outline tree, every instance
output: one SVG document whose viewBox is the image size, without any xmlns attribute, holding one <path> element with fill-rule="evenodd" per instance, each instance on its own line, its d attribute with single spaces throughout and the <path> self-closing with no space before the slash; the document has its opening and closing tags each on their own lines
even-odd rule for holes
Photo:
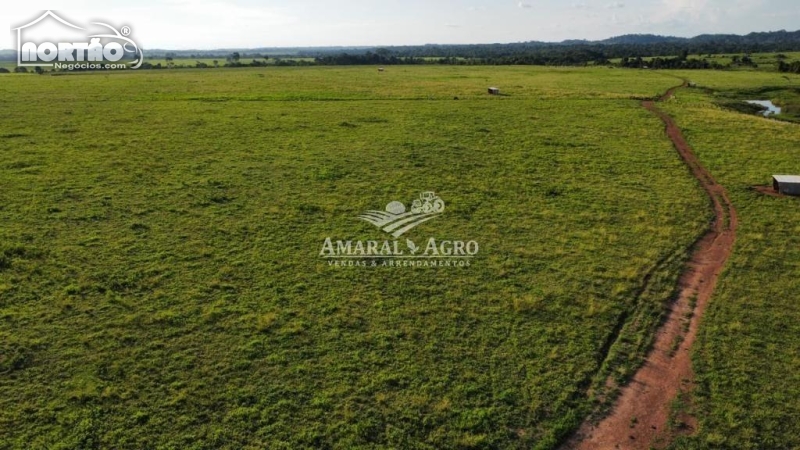
<svg viewBox="0 0 800 450">
<path fill-rule="evenodd" d="M 229 67 L 239 67 L 241 66 L 240 61 L 241 56 L 239 52 L 233 52 L 226 57 L 226 66 Z"/>
<path fill-rule="evenodd" d="M 16 73 L 27 73 L 28 71 L 26 67 L 23 67 L 19 66 L 14 69 L 15 74 Z"/>
<path fill-rule="evenodd" d="M 0 67 L 0 73 L 9 73 L 11 72 L 7 69 Z"/>
<path fill-rule="evenodd" d="M 41 66 L 36 66 L 34 69 L 35 73 L 40 74 L 40 75 L 44 73 L 44 71 Z"/>
<path fill-rule="evenodd" d="M 219 61 L 217 60 L 213 60 L 213 64 L 215 68 L 218 68 L 219 66 Z"/>
</svg>

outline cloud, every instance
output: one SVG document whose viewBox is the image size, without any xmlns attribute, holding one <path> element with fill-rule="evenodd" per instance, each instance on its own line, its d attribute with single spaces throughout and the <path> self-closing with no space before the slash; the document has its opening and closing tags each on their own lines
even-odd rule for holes
<svg viewBox="0 0 800 450">
<path fill-rule="evenodd" d="M 182 19 L 178 22 L 188 22 L 192 20 L 213 18 L 214 20 L 229 23 L 251 23 L 256 22 L 266 26 L 287 25 L 299 22 L 298 18 L 282 12 L 275 8 L 241 6 L 233 2 L 224 0 L 202 0 L 198 1 L 186 0 L 169 0 L 163 5 L 165 9 L 169 8 L 173 13 L 178 13 Z"/>
<path fill-rule="evenodd" d="M 720 3 L 713 0 L 661 0 L 660 5 L 651 18 L 652 22 L 657 24 L 661 23 L 675 25 L 687 26 L 697 23 L 703 23 L 705 24 L 718 22 L 725 13 L 716 3 Z"/>
<path fill-rule="evenodd" d="M 151 36 L 168 35 L 164 46 L 181 49 L 202 47 L 211 48 L 226 48 L 246 46 L 248 42 L 252 42 L 257 46 L 266 41 L 263 37 L 265 28 L 274 35 L 285 30 L 299 27 L 302 23 L 298 16 L 288 13 L 285 9 L 249 6 L 237 3 L 232 0 L 168 0 L 160 5 L 158 14 L 153 15 L 144 5 L 132 5 L 128 9 L 141 19 L 132 24 L 142 42 L 140 46 L 151 47 L 148 40 Z M 149 16 L 150 20 L 145 21 L 140 18 Z M 169 33 L 164 33 L 163 29 L 169 29 Z"/>
<path fill-rule="evenodd" d="M 616 1 L 605 5 L 606 10 L 607 9 L 620 9 L 625 7 L 625 3 L 620 1 Z"/>
<path fill-rule="evenodd" d="M 532 8 L 532 5 L 530 3 L 522 2 L 524 1 L 519 1 L 518 3 L 518 7 L 521 8 L 528 9 Z"/>
<path fill-rule="evenodd" d="M 762 15 L 760 16 L 772 19 L 775 18 L 784 18 L 787 16 L 796 16 L 800 15 L 800 9 L 797 10 L 791 11 L 769 12 L 765 12 L 760 14 Z"/>
</svg>

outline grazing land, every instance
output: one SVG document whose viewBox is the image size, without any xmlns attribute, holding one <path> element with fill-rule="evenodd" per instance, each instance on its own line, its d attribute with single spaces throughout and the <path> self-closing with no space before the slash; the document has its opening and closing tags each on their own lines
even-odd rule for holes
<svg viewBox="0 0 800 450">
<path fill-rule="evenodd" d="M 712 228 L 694 245 L 691 258 L 684 269 L 667 318 L 658 331 L 646 361 L 621 392 L 611 411 L 598 423 L 591 419 L 583 424 L 567 447 L 589 450 L 601 448 L 624 448 L 628 450 L 649 450 L 655 447 L 662 448 L 674 441 L 675 433 L 693 434 L 696 427 L 694 418 L 685 414 L 679 417 L 674 415 L 673 402 L 691 395 L 693 376 L 690 353 L 696 339 L 698 327 L 735 243 L 738 216 L 727 192 L 700 163 L 675 121 L 650 99 L 641 105 L 664 121 L 667 135 L 693 175 L 702 186 L 713 206 L 715 216 Z M 672 100 L 679 86 L 664 94 L 659 101 Z M 677 419 L 685 420 L 678 429 L 673 422 Z"/>
<path fill-rule="evenodd" d="M 800 357 L 800 307 L 796 301 L 800 286 L 800 242 L 799 233 L 800 204 L 796 198 L 765 196 L 751 188 L 771 184 L 771 174 L 800 173 L 800 129 L 798 125 L 720 109 L 716 100 L 720 94 L 760 90 L 767 86 L 791 86 L 796 91 L 800 82 L 796 75 L 789 80 L 778 74 L 742 74 L 738 77 L 703 73 L 692 74 L 700 86 L 715 90 L 688 89 L 679 91 L 675 98 L 663 105 L 676 120 L 701 161 L 727 189 L 738 211 L 739 226 L 736 246 L 700 329 L 694 359 L 698 385 L 695 397 L 696 416 L 700 419 L 699 436 L 680 443 L 678 448 L 788 449 L 800 447 Z"/>
<path fill-rule="evenodd" d="M 709 201 L 664 134 L 663 122 L 640 106 L 678 83 L 677 74 L 694 78 L 700 86 L 726 92 L 778 85 L 796 89 L 800 77 L 746 72 L 662 72 L 587 68 L 402 66 L 378 73 L 374 67 L 335 67 L 149 71 L 55 76 L 0 74 L 0 128 L 0 433 L 0 448 L 556 448 L 590 413 L 607 407 L 607 380 L 628 380 L 643 361 L 695 241 L 709 229 L 713 215 Z M 741 238 L 701 327 L 694 357 L 699 389 L 692 407 L 700 422 L 699 435 L 676 445 L 736 448 L 790 448 L 797 443 L 798 368 L 797 309 L 791 294 L 798 291 L 797 201 L 754 194 L 749 186 L 768 183 L 771 173 L 798 171 L 798 126 L 721 108 L 714 90 L 683 89 L 660 107 L 675 118 L 706 168 L 727 188 L 739 212 Z M 447 202 L 447 213 L 407 234 L 412 239 L 465 237 L 480 243 L 481 253 L 468 269 L 335 268 L 318 257 L 324 238 L 386 239 L 357 215 L 395 200 L 409 202 L 423 191 L 434 191 Z M 504 96 L 486 96 L 487 86 L 500 86 Z"/>
</svg>

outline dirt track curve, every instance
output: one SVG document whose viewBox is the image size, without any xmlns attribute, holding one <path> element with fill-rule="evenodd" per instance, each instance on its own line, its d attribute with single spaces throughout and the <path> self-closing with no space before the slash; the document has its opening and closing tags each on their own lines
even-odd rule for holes
<svg viewBox="0 0 800 450">
<path fill-rule="evenodd" d="M 563 448 L 573 450 L 646 450 L 652 448 L 662 448 L 669 444 L 677 432 L 668 428 L 671 403 L 679 394 L 688 390 L 693 376 L 689 351 L 695 342 L 698 326 L 717 283 L 720 274 L 733 249 L 737 224 L 736 212 L 725 190 L 700 163 L 673 119 L 652 101 L 644 101 L 642 106 L 660 118 L 666 126 L 666 133 L 693 175 L 700 183 L 712 202 L 715 214 L 713 226 L 695 245 L 691 258 L 679 280 L 678 296 L 672 305 L 666 321 L 658 331 L 653 346 L 645 362 L 628 385 L 623 388 L 610 414 L 598 423 L 587 421 Z M 697 425 L 692 418 L 686 417 L 684 433 L 692 433 Z M 692 313 L 692 298 L 696 299 L 696 306 L 687 332 L 685 326 L 686 317 Z M 668 100 L 684 84 L 669 90 L 659 101 Z M 684 339 L 675 352 L 674 345 L 682 334 Z"/>
</svg>

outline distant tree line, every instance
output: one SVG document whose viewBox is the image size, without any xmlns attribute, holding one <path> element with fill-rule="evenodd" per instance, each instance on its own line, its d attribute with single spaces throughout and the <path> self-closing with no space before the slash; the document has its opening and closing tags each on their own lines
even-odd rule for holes
<svg viewBox="0 0 800 450">
<path fill-rule="evenodd" d="M 456 65 L 543 65 L 558 66 L 609 65 L 611 60 L 622 60 L 618 65 L 622 67 L 669 69 L 722 69 L 730 67 L 756 66 L 749 55 L 758 52 L 775 52 L 800 51 L 800 31 L 790 32 L 778 31 L 763 33 L 752 33 L 746 36 L 732 35 L 703 35 L 692 38 L 680 38 L 649 35 L 626 35 L 602 41 L 566 41 L 559 43 L 529 42 L 502 44 L 406 46 L 384 48 L 354 49 L 347 52 L 328 52 L 320 49 L 310 52 L 298 51 L 299 56 L 315 57 L 315 63 L 330 65 L 379 64 L 383 65 L 432 63 Z M 742 57 L 734 56 L 732 62 L 725 64 L 714 61 L 712 56 L 721 54 L 747 55 Z M 709 55 L 703 58 L 690 59 L 687 55 Z M 653 58 L 647 61 L 643 58 Z"/>
<path fill-rule="evenodd" d="M 608 59 L 647 57 L 672 57 L 683 54 L 744 54 L 762 52 L 779 52 L 800 51 L 800 32 L 776 31 L 778 32 L 752 33 L 744 36 L 734 35 L 703 35 L 692 38 L 681 38 L 650 35 L 625 35 L 601 41 L 570 40 L 559 43 L 530 42 L 499 44 L 451 45 L 435 45 L 391 47 L 387 49 L 399 57 L 451 57 L 476 59 L 542 56 L 565 56 L 569 54 L 591 56 L 599 54 Z M 595 58 L 584 57 L 582 61 L 590 61 Z"/>
<path fill-rule="evenodd" d="M 536 65 L 559 66 L 610 65 L 610 61 L 616 59 L 619 67 L 666 69 L 724 69 L 734 67 L 757 66 L 749 55 L 756 52 L 800 51 L 800 31 L 792 32 L 780 31 L 765 33 L 752 33 L 746 36 L 728 35 L 706 35 L 688 39 L 645 35 L 628 35 L 597 42 L 579 41 L 565 41 L 561 43 L 528 42 L 505 44 L 453 45 L 433 45 L 362 49 L 355 49 L 345 52 L 327 52 L 321 49 L 314 52 L 298 52 L 299 56 L 314 57 L 315 64 L 328 65 L 354 65 L 377 64 L 383 65 L 406 64 L 495 65 Z M 732 62 L 725 64 L 715 61 L 713 55 L 721 54 L 744 55 L 732 57 Z M 690 55 L 708 55 L 698 58 L 689 58 Z"/>
<path fill-rule="evenodd" d="M 667 58 L 657 57 L 649 59 L 645 59 L 641 57 L 632 58 L 623 57 L 619 65 L 621 67 L 630 68 L 671 69 L 715 69 L 719 70 L 734 67 L 759 67 L 748 54 L 741 57 L 737 55 L 733 56 L 731 63 L 723 65 L 716 61 L 709 61 L 708 58 L 696 59 L 692 59 L 688 57 L 688 52 L 684 50 L 679 57 L 671 58 Z"/>
<path fill-rule="evenodd" d="M 314 57 L 314 62 L 319 65 L 407 65 L 424 64 L 428 61 L 422 58 L 412 57 L 399 57 L 386 50 L 379 50 L 374 53 L 370 51 L 362 54 L 352 54 L 345 52 L 344 53 L 318 56 Z"/>
<path fill-rule="evenodd" d="M 658 57 L 647 60 L 640 57 L 630 58 L 622 58 L 620 66 L 627 68 L 641 68 L 664 69 L 722 69 L 727 67 L 715 62 L 710 62 L 706 59 L 663 58 Z"/>
<path fill-rule="evenodd" d="M 147 58 L 164 57 L 165 64 L 146 61 L 140 66 L 145 69 L 243 67 L 327 65 L 406 65 L 429 64 L 460 65 L 532 65 L 555 66 L 614 65 L 627 68 L 673 69 L 724 69 L 738 67 L 757 66 L 749 54 L 757 52 L 777 52 L 800 51 L 800 31 L 791 32 L 779 31 L 766 33 L 752 33 L 746 36 L 730 35 L 704 35 L 689 39 L 648 35 L 626 35 L 602 41 L 565 41 L 560 43 L 528 42 L 504 44 L 406 46 L 374 48 L 329 48 L 291 49 L 291 54 L 279 55 L 271 49 L 223 53 L 219 51 L 159 51 L 147 54 Z M 776 59 L 778 71 L 798 73 L 798 63 L 786 61 L 787 57 L 780 53 Z M 733 55 L 729 63 L 723 64 L 711 55 Z M 687 55 L 708 55 L 691 58 Z"/>
</svg>

